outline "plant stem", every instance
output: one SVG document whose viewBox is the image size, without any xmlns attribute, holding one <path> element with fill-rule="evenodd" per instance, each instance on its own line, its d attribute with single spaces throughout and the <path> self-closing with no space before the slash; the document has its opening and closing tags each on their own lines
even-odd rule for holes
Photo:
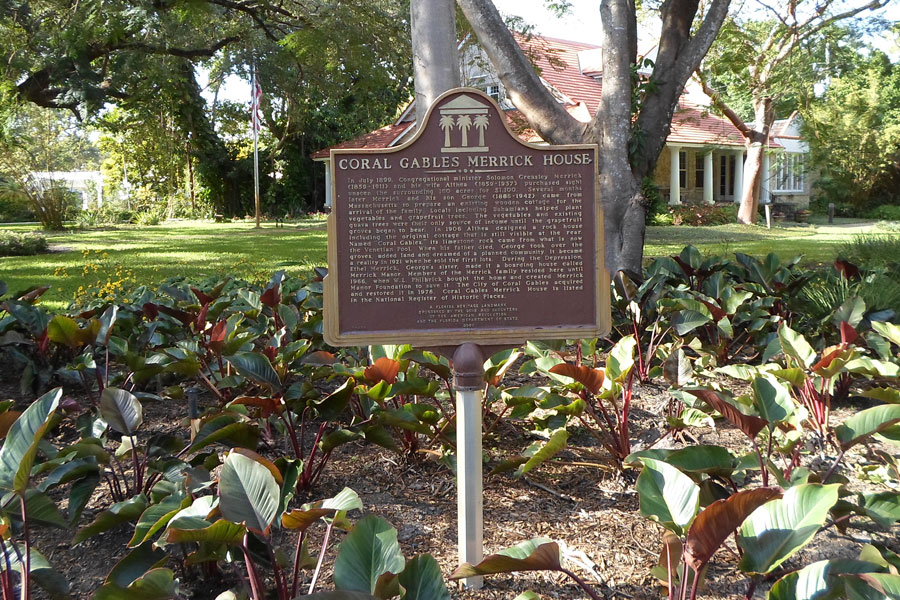
<svg viewBox="0 0 900 600">
<path fill-rule="evenodd" d="M 838 464 L 841 460 L 844 455 L 845 450 L 841 450 L 841 451 L 830 468 L 823 477 L 822 482 L 824 484 L 826 484 L 834 472 Z"/>
<path fill-rule="evenodd" d="M 24 569 L 22 575 L 22 596 L 23 600 L 30 600 L 31 597 L 30 580 L 31 560 L 30 555 L 30 540 L 29 523 L 26 512 L 26 505 L 24 493 L 19 495 L 23 527 L 24 543 Z"/>
<path fill-rule="evenodd" d="M 132 456 L 134 464 L 135 478 L 135 490 L 139 492 L 143 491 L 143 477 L 142 468 L 138 456 L 134 434 L 130 436 L 131 444 Z"/>
<path fill-rule="evenodd" d="M 318 556 L 317 563 L 307 594 L 312 594 L 320 572 L 323 562 L 327 546 L 333 525 L 333 519 L 327 523 L 326 530 L 320 551 Z"/>
<path fill-rule="evenodd" d="M 767 488 L 768 484 L 768 471 L 761 452 L 755 439 L 752 439 L 752 443 L 754 450 L 757 454 L 761 469 L 762 485 Z"/>
<path fill-rule="evenodd" d="M 594 600 L 602 600 L 604 599 L 591 588 L 580 578 L 576 574 L 569 570 L 564 568 L 560 568 L 560 571 L 567 575 L 571 578 Z"/>
<path fill-rule="evenodd" d="M 293 598 L 297 596 L 299 580 L 299 576 L 300 558 L 302 549 L 302 545 L 307 531 L 303 530 L 299 535 L 296 547 L 293 567 L 292 578 L 291 592 L 290 596 Z"/>
<path fill-rule="evenodd" d="M 262 592 L 262 587 L 259 580 L 258 575 L 252 561 L 249 551 L 248 543 L 249 537 L 249 531 L 245 533 L 241 548 L 245 561 L 252 592 L 254 600 L 264 600 L 264 596 Z"/>
</svg>

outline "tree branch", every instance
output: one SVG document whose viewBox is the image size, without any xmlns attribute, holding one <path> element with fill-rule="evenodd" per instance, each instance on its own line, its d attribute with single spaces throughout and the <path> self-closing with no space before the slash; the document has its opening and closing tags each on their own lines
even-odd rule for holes
<svg viewBox="0 0 900 600">
<path fill-rule="evenodd" d="M 702 73 L 698 69 L 697 76 L 704 92 L 711 100 L 713 106 L 719 110 L 746 138 L 750 139 L 754 132 L 733 109 L 728 106 L 721 94 L 711 88 Z"/>
<path fill-rule="evenodd" d="M 500 80 L 506 88 L 512 101 L 542 138 L 552 143 L 575 143 L 582 140 L 584 125 L 569 115 L 544 86 L 507 27 L 496 8 L 490 0 L 456 0 L 475 32 L 482 47 L 497 71 Z"/>
</svg>

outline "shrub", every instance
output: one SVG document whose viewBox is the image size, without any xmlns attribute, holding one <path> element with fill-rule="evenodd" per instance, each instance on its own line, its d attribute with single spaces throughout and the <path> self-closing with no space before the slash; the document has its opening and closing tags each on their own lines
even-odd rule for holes
<svg viewBox="0 0 900 600">
<path fill-rule="evenodd" d="M 34 255 L 46 251 L 48 247 L 48 243 L 45 237 L 38 233 L 21 233 L 4 230 L 0 230 L 0 256 L 25 256 Z"/>
<path fill-rule="evenodd" d="M 135 223 L 142 226 L 148 226 L 159 225 L 162 220 L 162 211 L 150 209 L 137 213 L 135 217 Z"/>
<path fill-rule="evenodd" d="M 843 244 L 839 250 L 839 256 L 843 259 L 866 268 L 887 267 L 896 266 L 900 261 L 900 237 L 888 235 L 858 235 L 850 242 Z"/>
<path fill-rule="evenodd" d="M 666 201 L 659 189 L 653 182 L 651 178 L 645 177 L 642 181 L 642 192 L 647 202 L 647 206 L 645 218 L 647 224 L 656 225 L 666 225 L 672 223 L 657 222 L 659 218 L 667 215 L 667 208 Z"/>
<path fill-rule="evenodd" d="M 737 222 L 738 205 L 733 203 L 723 204 L 698 204 L 674 206 L 668 208 L 674 225 L 686 225 L 690 226 L 721 225 Z"/>
<path fill-rule="evenodd" d="M 875 219 L 889 221 L 900 221 L 900 205 L 894 205 L 886 204 L 877 207 L 869 212 L 868 216 Z"/>
</svg>

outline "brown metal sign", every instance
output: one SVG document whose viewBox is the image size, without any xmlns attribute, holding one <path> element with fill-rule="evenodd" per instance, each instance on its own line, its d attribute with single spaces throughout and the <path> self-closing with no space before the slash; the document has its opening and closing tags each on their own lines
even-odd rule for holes
<svg viewBox="0 0 900 600">
<path fill-rule="evenodd" d="M 595 337 L 610 331 L 609 277 L 603 266 L 602 216 L 597 190 L 597 147 L 593 145 L 544 146 L 524 143 L 509 130 L 502 112 L 492 99 L 478 90 L 466 88 L 449 91 L 435 101 L 415 138 L 402 146 L 381 150 L 332 150 L 330 164 L 333 188 L 328 240 L 329 273 L 325 280 L 324 337 L 334 346 L 401 343 L 432 345 L 517 343 L 529 339 L 565 339 Z"/>
</svg>

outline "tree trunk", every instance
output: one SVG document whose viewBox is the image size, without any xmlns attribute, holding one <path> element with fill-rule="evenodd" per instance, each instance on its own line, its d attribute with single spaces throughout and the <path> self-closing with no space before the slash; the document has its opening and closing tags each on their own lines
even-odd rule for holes
<svg viewBox="0 0 900 600">
<path fill-rule="evenodd" d="M 767 97 L 754 101 L 755 124 L 753 129 L 743 132 L 747 140 L 747 156 L 744 168 L 742 190 L 735 190 L 735 194 L 740 194 L 741 200 L 738 216 L 738 222 L 746 224 L 755 224 L 760 200 L 760 193 L 763 178 L 769 175 L 762 172 L 763 155 L 768 146 L 769 132 L 774 121 L 773 99 Z"/>
<path fill-rule="evenodd" d="M 410 4 L 411 22 L 411 34 L 416 102 L 416 127 L 420 126 L 428 109 L 437 97 L 446 91 L 460 86 L 460 71 L 457 46 L 455 18 L 455 5 L 453 0 L 412 0 Z"/>
<path fill-rule="evenodd" d="M 712 0 L 700 27 L 693 27 L 699 4 L 697 0 L 666 0 L 660 9 L 663 22 L 656 65 L 638 106 L 633 101 L 632 65 L 636 62 L 637 43 L 636 8 L 634 0 L 602 0 L 600 10 L 603 27 L 600 44 L 603 48 L 603 91 L 599 109 L 590 124 L 578 123 L 547 91 L 490 0 L 457 0 L 514 104 L 543 139 L 552 144 L 597 143 L 599 147 L 598 173 L 600 198 L 604 208 L 605 258 L 607 270 L 613 275 L 621 269 L 639 278 L 642 271 L 646 202 L 641 189 L 641 180 L 653 172 L 669 131 L 671 119 L 685 83 L 707 52 L 727 13 L 729 0 Z"/>
</svg>

